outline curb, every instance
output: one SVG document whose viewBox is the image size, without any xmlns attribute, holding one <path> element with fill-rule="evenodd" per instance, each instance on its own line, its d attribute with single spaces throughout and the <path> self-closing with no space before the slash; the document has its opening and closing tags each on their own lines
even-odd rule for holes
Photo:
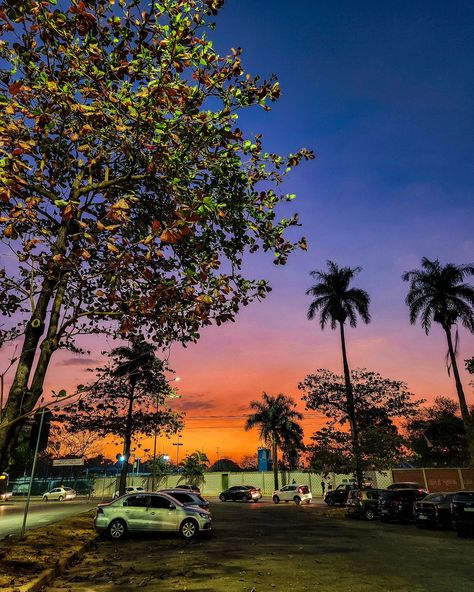
<svg viewBox="0 0 474 592">
<path fill-rule="evenodd" d="M 70 565 L 74 561 L 81 558 L 83 555 L 99 537 L 96 535 L 93 539 L 89 540 L 79 547 L 72 549 L 70 554 L 66 557 L 59 559 L 54 567 L 47 568 L 40 573 L 30 582 L 14 588 L 12 589 L 16 592 L 38 592 L 46 586 L 54 581 L 58 575 L 62 575 Z"/>
</svg>

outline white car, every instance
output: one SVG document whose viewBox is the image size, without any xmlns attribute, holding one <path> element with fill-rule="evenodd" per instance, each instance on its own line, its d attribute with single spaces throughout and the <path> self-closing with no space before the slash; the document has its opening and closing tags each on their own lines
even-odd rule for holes
<svg viewBox="0 0 474 592">
<path fill-rule="evenodd" d="M 290 502 L 288 501 L 293 501 L 298 505 L 304 502 L 307 504 L 311 503 L 312 498 L 312 494 L 308 485 L 304 485 L 290 484 L 292 485 L 287 485 L 278 490 L 274 491 L 272 498 L 274 503 L 277 504 L 281 501 Z"/>
<path fill-rule="evenodd" d="M 12 492 L 5 492 L 0 494 L 0 501 L 8 501 L 12 496 Z"/>
<path fill-rule="evenodd" d="M 140 493 L 144 492 L 145 490 L 143 487 L 139 486 L 126 486 L 125 490 L 125 494 Z M 113 499 L 117 499 L 120 495 L 118 489 L 114 494 Z"/>
<path fill-rule="evenodd" d="M 42 498 L 45 502 L 54 500 L 61 501 L 70 500 L 76 498 L 76 491 L 68 487 L 64 487 L 60 486 L 62 487 L 57 487 L 43 494 Z"/>
</svg>

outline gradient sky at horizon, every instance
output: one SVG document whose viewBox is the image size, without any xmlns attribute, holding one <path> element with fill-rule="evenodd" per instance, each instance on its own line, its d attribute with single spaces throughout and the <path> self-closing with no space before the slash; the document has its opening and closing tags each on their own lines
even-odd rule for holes
<svg viewBox="0 0 474 592">
<path fill-rule="evenodd" d="M 430 1 L 387 3 L 343 0 L 330 2 L 266 0 L 227 0 L 211 36 L 221 54 L 238 45 L 244 48 L 242 61 L 246 71 L 266 77 L 276 72 L 282 87 L 282 97 L 268 114 L 259 109 L 243 113 L 239 124 L 247 134 L 264 133 L 264 147 L 283 154 L 304 146 L 316 150 L 317 160 L 297 168 L 288 178 L 284 189 L 299 196 L 290 206 L 301 214 L 302 233 L 308 237 L 309 251 L 295 254 L 284 268 L 273 266 L 271 257 L 260 254 L 246 261 L 247 274 L 270 279 L 273 289 L 268 299 L 244 309 L 235 324 L 204 329 L 200 342 L 185 349 L 175 344 L 170 353 L 170 364 L 180 377 L 181 407 L 189 413 L 180 454 L 203 448 L 214 461 L 217 454 L 238 459 L 258 446 L 257 433 L 242 431 L 249 400 L 260 398 L 262 391 L 285 393 L 299 399 L 298 382 L 319 367 L 341 372 L 338 334 L 305 319 L 309 300 L 304 291 L 311 285 L 310 270 L 324 268 L 326 259 L 363 268 L 355 283 L 370 292 L 372 324 L 348 331 L 349 360 L 353 367 L 367 367 L 389 377 L 406 381 L 412 393 L 430 399 L 440 394 L 455 398 L 455 388 L 444 363 L 446 344 L 441 329 L 434 326 L 428 338 L 419 326 L 410 327 L 404 299 L 407 287 L 400 278 L 405 270 L 419 267 L 422 256 L 458 263 L 474 262 L 473 216 L 474 140 L 474 5 L 466 0 L 453 3 Z M 84 370 L 91 362 L 59 353 L 44 390 L 66 388 L 87 380 Z M 474 337 L 460 328 L 459 361 L 474 355 Z M 84 341 L 89 346 L 96 361 L 105 344 L 93 338 Z M 304 422 L 307 438 L 320 422 L 314 414 Z M 160 449 L 176 458 L 176 447 L 164 439 Z M 463 372 L 466 395 L 474 402 L 468 375 Z"/>
</svg>

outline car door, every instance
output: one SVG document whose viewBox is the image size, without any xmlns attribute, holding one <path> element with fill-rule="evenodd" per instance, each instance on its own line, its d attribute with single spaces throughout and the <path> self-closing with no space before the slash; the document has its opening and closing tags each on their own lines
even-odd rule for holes
<svg viewBox="0 0 474 592">
<path fill-rule="evenodd" d="M 148 510 L 149 496 L 141 494 L 134 495 L 131 495 L 123 501 L 123 506 L 124 516 L 129 530 L 137 530 L 139 531 L 148 529 Z"/>
<path fill-rule="evenodd" d="M 57 500 L 59 496 L 60 489 L 59 488 L 55 488 L 49 493 L 48 498 L 52 500 Z"/>
<path fill-rule="evenodd" d="M 282 499 L 285 501 L 289 501 L 293 499 L 294 495 L 295 486 L 294 486 L 289 485 L 285 486 L 281 489 L 282 493 Z"/>
<path fill-rule="evenodd" d="M 151 531 L 176 531 L 178 528 L 178 521 L 180 513 L 180 507 L 177 502 L 173 503 L 170 499 L 160 495 L 150 495 L 150 502 L 148 512 L 147 529 Z"/>
<path fill-rule="evenodd" d="M 229 499 L 234 500 L 234 501 L 239 499 L 238 494 L 239 496 L 239 487 L 233 486 L 228 491 L 228 495 Z"/>
</svg>

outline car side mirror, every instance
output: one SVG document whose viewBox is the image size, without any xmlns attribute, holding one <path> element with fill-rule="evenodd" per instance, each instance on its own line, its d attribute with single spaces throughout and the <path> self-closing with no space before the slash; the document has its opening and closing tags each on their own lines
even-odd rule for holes
<svg viewBox="0 0 474 592">
<path fill-rule="evenodd" d="M 175 510 L 176 508 L 176 506 L 172 503 L 170 503 L 169 508 L 169 510 Z"/>
</svg>

